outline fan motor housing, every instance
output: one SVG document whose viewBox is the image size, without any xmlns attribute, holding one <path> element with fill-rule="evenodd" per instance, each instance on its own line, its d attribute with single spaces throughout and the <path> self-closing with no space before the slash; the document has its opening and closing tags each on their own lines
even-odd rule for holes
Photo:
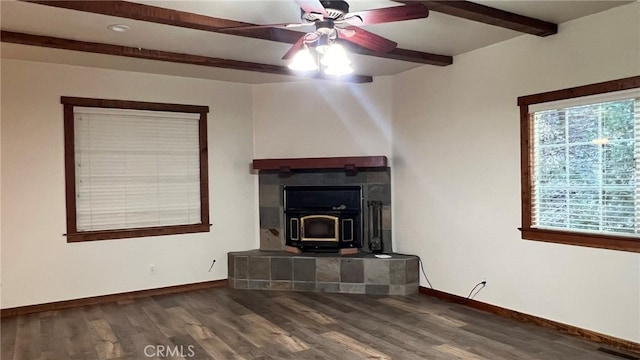
<svg viewBox="0 0 640 360">
<path fill-rule="evenodd" d="M 332 9 L 338 12 L 341 12 L 342 14 L 343 15 L 349 12 L 349 5 L 346 1 L 338 0 L 329 0 L 325 1 L 321 1 L 322 6 L 327 10 L 330 14 Z"/>
<path fill-rule="evenodd" d="M 316 31 L 318 31 L 322 33 L 327 33 L 334 29 L 334 21 L 331 19 L 324 19 L 326 20 L 316 21 L 315 23 Z"/>
<path fill-rule="evenodd" d="M 337 20 L 341 19 L 343 16 L 349 12 L 349 5 L 346 1 L 338 0 L 328 0 L 324 1 L 320 1 L 321 4 L 325 9 L 328 15 L 324 19 L 328 19 Z M 301 9 L 301 18 L 306 21 L 310 22 L 314 22 L 318 20 L 322 20 L 323 18 L 322 15 L 316 14 L 311 14 L 305 13 L 305 11 Z"/>
</svg>

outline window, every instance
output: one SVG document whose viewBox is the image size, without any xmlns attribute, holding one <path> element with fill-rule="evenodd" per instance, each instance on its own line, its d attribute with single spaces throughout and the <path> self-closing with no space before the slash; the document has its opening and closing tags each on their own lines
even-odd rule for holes
<svg viewBox="0 0 640 360">
<path fill-rule="evenodd" d="M 62 97 L 64 107 L 67 228 L 67 241 L 71 242 L 201 232 L 209 232 L 208 196 L 207 135 L 206 126 L 208 107 L 202 106 L 167 104 L 126 101 Z"/>
<path fill-rule="evenodd" d="M 527 239 L 629 251 L 640 252 L 640 167 L 636 167 L 636 159 L 640 159 L 640 76 L 563 90 L 526 96 L 518 98 L 521 116 L 522 204 L 522 238 Z"/>
</svg>

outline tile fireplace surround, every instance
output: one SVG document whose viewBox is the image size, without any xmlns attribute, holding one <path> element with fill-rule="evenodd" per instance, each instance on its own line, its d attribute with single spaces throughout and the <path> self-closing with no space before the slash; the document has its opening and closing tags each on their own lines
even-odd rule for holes
<svg viewBox="0 0 640 360">
<path fill-rule="evenodd" d="M 362 208 L 362 250 L 368 253 L 369 227 L 369 217 L 367 205 L 368 201 L 379 201 L 382 205 L 381 233 L 384 252 L 392 252 L 391 191 L 391 182 L 390 169 L 387 165 L 387 159 L 383 156 L 366 157 L 301 158 L 283 159 L 268 159 L 254 160 L 253 167 L 259 171 L 259 198 L 260 250 L 275 251 L 285 250 L 284 211 L 283 190 L 285 186 L 361 186 L 363 199 Z"/>
<path fill-rule="evenodd" d="M 419 259 L 415 256 L 394 254 L 388 259 L 380 259 L 371 254 L 360 253 L 353 255 L 344 255 L 321 253 L 310 253 L 294 254 L 283 251 L 271 251 L 252 250 L 240 252 L 229 252 L 228 257 L 228 278 L 230 287 L 240 289 L 331 292 L 340 293 L 390 295 L 406 295 L 418 293 L 419 279 Z"/>
</svg>

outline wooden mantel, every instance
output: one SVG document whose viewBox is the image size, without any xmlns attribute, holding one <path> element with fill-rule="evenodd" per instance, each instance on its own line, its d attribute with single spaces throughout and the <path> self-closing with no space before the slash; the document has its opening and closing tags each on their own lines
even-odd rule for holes
<svg viewBox="0 0 640 360">
<path fill-rule="evenodd" d="M 387 167 L 387 156 L 359 156 L 355 157 L 333 157 L 311 158 L 292 158 L 270 159 L 253 159 L 253 170 L 277 170 L 283 172 L 289 172 L 293 170 L 316 169 L 343 169 L 347 171 L 354 171 L 360 168 L 383 168 Z"/>
</svg>

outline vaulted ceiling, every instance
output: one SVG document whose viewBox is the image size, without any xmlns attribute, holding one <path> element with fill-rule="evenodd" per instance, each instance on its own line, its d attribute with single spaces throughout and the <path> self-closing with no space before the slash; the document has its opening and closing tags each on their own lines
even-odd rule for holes
<svg viewBox="0 0 640 360">
<path fill-rule="evenodd" d="M 168 74 L 249 83 L 295 81 L 303 78 L 289 71 L 282 56 L 303 34 L 304 28 L 289 29 L 281 28 L 230 29 L 230 27 L 300 21 L 300 9 L 294 0 L 250 1 L 246 0 L 226 1 L 13 1 L 0 1 L 2 40 L 2 57 L 144 72 Z M 350 12 L 422 3 L 430 10 L 427 18 L 363 26 L 366 30 L 397 42 L 399 47 L 386 53 L 376 53 L 356 45 L 348 46 L 356 73 L 341 81 L 370 82 L 376 76 L 396 74 L 418 66 L 455 66 L 454 56 L 518 36 L 548 37 L 562 31 L 561 23 L 630 2 L 626 1 L 446 1 L 437 0 L 416 1 L 365 1 L 351 0 Z M 131 29 L 122 33 L 113 32 L 106 27 L 114 24 L 128 25 Z"/>
</svg>

